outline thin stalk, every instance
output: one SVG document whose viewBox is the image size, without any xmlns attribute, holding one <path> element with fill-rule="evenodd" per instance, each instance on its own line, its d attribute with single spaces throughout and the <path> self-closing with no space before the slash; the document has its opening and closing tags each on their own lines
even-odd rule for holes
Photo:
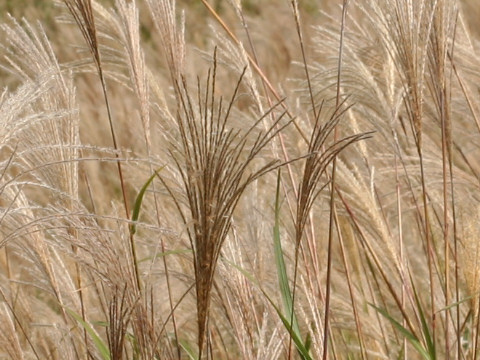
<svg viewBox="0 0 480 360">
<path fill-rule="evenodd" d="M 274 96 L 276 100 L 280 102 L 282 98 L 278 93 L 270 82 L 265 74 L 261 69 L 254 59 L 250 54 L 246 53 L 247 58 L 251 65 L 267 86 L 270 91 Z M 241 42 L 230 29 L 218 14 L 206 0 L 201 0 L 204 5 L 224 29 L 227 33 L 230 38 L 238 45 L 242 44 Z M 293 122 L 295 127 L 304 141 L 307 141 L 307 136 L 303 132 L 295 120 L 294 116 L 291 113 L 285 104 L 282 101 L 281 105 L 286 111 L 286 113 Z"/>
<path fill-rule="evenodd" d="M 298 5 L 296 1 L 292 0 L 291 4 L 295 21 L 300 47 L 301 48 L 303 64 L 308 85 L 312 110 L 314 117 L 318 122 L 317 112 L 313 95 L 313 92 L 309 74 L 308 69 L 307 61 L 304 49 L 304 44 L 303 37 L 300 26 L 300 20 L 298 10 Z M 298 266 L 299 250 L 301 246 L 301 240 L 303 231 L 299 231 L 296 236 L 295 243 L 294 272 L 292 290 L 292 297 L 290 323 L 293 327 L 294 316 L 295 312 L 296 288 L 298 273 Z M 288 354 L 287 358 L 291 360 L 292 349 L 292 345 L 293 341 L 292 336 L 289 337 Z M 298 192 L 295 196 L 298 197 Z"/>
<path fill-rule="evenodd" d="M 459 73 L 452 56 L 449 52 L 448 57 L 451 63 L 451 65 L 464 96 L 471 114 L 474 118 L 477 129 L 480 133 L 480 117 L 475 110 L 473 103 L 466 86 L 463 81 L 462 78 Z"/>
<path fill-rule="evenodd" d="M 458 263 L 457 220 L 455 208 L 456 203 L 455 198 L 454 186 L 453 169 L 452 146 L 453 142 L 452 135 L 450 132 L 447 145 L 448 150 L 447 154 L 448 156 L 450 188 L 450 198 L 452 210 L 452 220 L 454 249 L 453 250 L 454 273 L 455 285 L 455 302 L 458 304 L 460 300 L 459 287 L 459 278 L 458 269 L 459 271 Z M 449 80 L 451 86 L 453 74 L 458 75 L 454 66 L 453 58 L 454 46 L 457 32 L 458 16 L 458 10 L 456 11 L 452 39 L 452 47 L 451 51 L 447 50 L 446 53 L 446 58 L 451 61 L 450 76 Z M 456 335 L 457 360 L 460 359 L 462 350 L 461 343 L 460 312 L 460 307 L 456 306 L 456 317 L 455 321 L 456 327 L 455 331 Z M 451 103 L 451 91 L 449 94 L 449 100 Z"/>
<path fill-rule="evenodd" d="M 435 11 L 437 15 L 433 26 L 433 30 L 430 42 L 431 50 L 430 61 L 432 69 L 431 73 L 432 83 L 432 92 L 440 120 L 441 132 L 442 172 L 443 219 L 444 271 L 444 277 L 445 325 L 445 355 L 448 360 L 450 357 L 450 328 L 451 310 L 449 306 L 451 301 L 450 278 L 450 260 L 451 254 L 449 241 L 450 233 L 448 184 L 450 171 L 451 135 L 451 122 L 449 110 L 449 105 L 451 101 L 449 97 L 447 76 L 446 71 L 446 62 L 448 55 L 445 46 L 447 45 L 445 33 L 444 14 L 445 8 L 440 5 Z"/>
<path fill-rule="evenodd" d="M 179 341 L 178 331 L 174 309 L 171 282 L 169 269 L 167 260 L 167 256 L 162 256 L 163 264 L 165 275 L 166 283 L 168 291 L 168 297 L 171 314 L 173 328 L 175 340 L 177 345 L 177 355 L 179 360 L 181 359 L 181 347 L 177 344 L 181 343 Z M 155 182 L 152 182 L 152 187 L 155 206 L 155 210 L 157 219 L 157 223 L 160 228 L 160 224 L 161 226 L 159 203 L 157 190 L 156 192 Z M 147 153 L 147 157 L 151 159 L 151 151 L 149 134 L 144 125 L 144 134 Z M 163 236 L 160 236 L 160 242 L 161 252 L 165 254 L 166 250 L 165 241 Z M 155 170 L 151 162 L 150 165 L 150 173 L 154 174 Z M 142 122 L 146 124 L 146 121 Z"/>
<path fill-rule="evenodd" d="M 320 109 L 317 109 L 313 93 L 313 88 L 309 71 L 307 58 L 305 50 L 305 43 L 301 27 L 301 23 L 297 0 L 292 0 L 291 2 L 300 48 L 302 56 L 302 61 L 308 88 L 311 108 L 313 113 L 313 117 L 318 123 Z M 314 240 L 314 230 L 312 222 L 310 218 L 310 232 L 306 233 L 308 250 L 309 251 L 314 268 L 314 274 L 318 274 L 318 261 L 316 257 L 316 248 Z M 298 252 L 300 248 L 303 250 L 301 243 L 301 235 L 296 241 L 294 274 L 292 296 L 293 300 L 292 303 L 292 307 L 294 307 L 295 301 L 297 277 L 298 256 Z M 311 282 L 311 278 L 308 265 L 306 268 L 308 281 Z M 289 354 L 291 353 L 292 340 L 290 337 Z M 316 279 L 320 290 L 321 288 L 318 277 Z M 304 254 L 304 261 L 306 261 L 306 257 Z M 300 196 L 296 192 L 296 197 Z M 292 310 L 292 316 L 293 314 L 293 308 Z"/>
<path fill-rule="evenodd" d="M 79 298 L 80 302 L 81 310 L 81 316 L 83 321 L 87 321 L 86 316 L 85 305 L 84 300 L 82 280 L 80 269 L 80 265 L 79 265 L 78 261 L 75 261 L 75 273 L 76 285 L 78 289 Z M 88 344 L 89 344 L 87 331 L 84 327 L 83 331 L 85 346 L 88 350 Z M 78 248 L 74 245 L 72 245 L 72 251 L 76 256 L 78 252 Z M 72 231 L 72 234 L 76 239 L 77 231 L 74 227 L 73 229 L 68 229 Z M 88 360 L 88 352 L 86 352 L 86 357 Z"/>
<path fill-rule="evenodd" d="M 435 306 L 435 302 L 434 269 L 433 271 L 434 263 L 434 251 L 430 232 L 427 193 L 425 177 L 425 172 L 423 154 L 421 144 L 417 143 L 417 147 L 420 163 L 422 195 L 422 199 L 424 208 L 423 217 L 424 215 L 424 228 L 426 243 L 427 258 L 428 262 L 429 276 L 430 298 L 432 334 L 433 343 L 436 344 L 436 337 Z"/>
<path fill-rule="evenodd" d="M 325 304 L 324 332 L 323 347 L 323 360 L 327 360 L 328 350 L 329 326 L 329 320 L 331 289 L 331 278 L 333 250 L 333 234 L 334 222 L 336 218 L 335 198 L 336 176 L 336 171 L 337 157 L 335 156 L 333 160 L 332 167 L 330 201 L 330 212 L 328 236 L 327 265 L 326 291 Z M 338 60 L 336 106 L 338 107 L 340 103 L 340 95 L 341 81 L 342 67 L 343 45 L 346 16 L 347 12 L 348 0 L 343 0 L 342 11 L 342 17 L 340 33 L 339 55 Z M 338 127 L 335 125 L 334 136 L 334 142 L 336 142 L 338 138 Z"/>
<path fill-rule="evenodd" d="M 403 317 L 407 323 L 407 327 L 412 334 L 417 338 L 420 338 L 416 330 L 414 325 L 410 319 L 407 313 L 405 308 L 402 304 L 402 300 L 401 299 L 396 292 L 396 287 L 389 281 L 390 277 L 386 272 L 382 266 L 382 261 L 378 257 L 375 251 L 367 240 L 363 232 L 353 211 L 349 206 L 347 202 L 340 192 L 338 190 L 337 194 L 345 209 L 351 219 L 355 229 L 358 233 L 361 240 L 360 242 L 365 251 L 370 255 L 372 261 L 368 261 L 376 266 L 391 295 Z M 377 286 L 379 289 L 380 287 L 378 284 Z M 382 294 L 380 291 L 380 297 Z"/>
<path fill-rule="evenodd" d="M 63 0 L 72 15 L 85 40 L 93 58 L 101 84 L 109 125 L 113 146 L 115 153 L 118 174 L 121 188 L 126 219 L 130 219 L 130 213 L 126 188 L 119 153 L 119 149 L 114 127 L 113 122 L 113 118 L 110 105 L 105 77 L 103 71 L 101 55 L 97 35 L 94 15 L 91 0 Z M 135 280 L 138 292 L 141 290 L 140 281 L 136 251 L 133 234 L 130 234 L 129 243 L 132 259 L 135 275 Z"/>
<path fill-rule="evenodd" d="M 122 167 L 118 150 L 119 150 L 114 128 L 112 115 L 110 106 L 109 101 L 106 83 L 101 65 L 98 66 L 99 75 L 101 82 L 103 94 L 107 112 L 113 145 L 115 150 L 115 154 L 118 174 L 121 188 L 126 218 L 130 220 L 130 211 L 128 202 L 128 198 L 124 179 Z M 129 242 L 134 270 L 134 274 L 137 288 L 138 291 L 141 291 L 141 285 L 139 272 L 137 259 L 136 248 L 134 238 L 134 234 L 130 232 L 129 238 Z"/>
<path fill-rule="evenodd" d="M 7 298 L 5 294 L 1 288 L 0 289 L 0 293 L 5 301 L 5 305 L 7 306 L 11 313 L 15 321 L 18 325 L 18 327 L 23 334 L 25 338 L 26 341 L 32 350 L 34 355 L 35 355 L 36 359 L 40 360 L 39 354 L 37 352 L 28 334 L 25 329 L 22 325 L 22 323 L 18 317 L 14 309 L 7 300 Z"/>
<path fill-rule="evenodd" d="M 300 17 L 298 9 L 298 4 L 297 0 L 292 0 L 291 3 L 294 14 L 296 29 L 302 56 L 302 61 L 308 88 L 311 105 L 313 113 L 313 116 L 316 120 L 317 116 L 317 111 L 314 98 L 312 85 L 307 62 L 305 49 L 304 45 L 303 34 L 301 30 L 300 21 Z M 338 97 L 337 99 L 337 107 L 339 104 Z"/>
<path fill-rule="evenodd" d="M 448 177 L 449 171 L 447 141 L 448 138 L 446 126 L 447 121 L 444 106 L 445 98 L 442 90 L 441 101 L 442 101 L 441 112 L 441 120 L 442 142 L 442 176 L 443 198 L 443 226 L 444 254 L 445 260 L 444 258 L 445 296 L 445 307 L 447 307 L 445 314 L 445 347 L 447 359 L 450 359 L 449 352 L 450 343 L 449 336 L 449 331 L 450 309 L 448 309 L 450 302 L 450 262 L 449 235 L 448 188 Z"/>
<path fill-rule="evenodd" d="M 398 174 L 397 157 L 395 155 L 395 165 L 396 187 L 397 209 L 399 236 L 398 234 L 399 250 L 400 254 L 399 255 L 402 268 L 405 264 L 404 252 L 403 239 L 403 230 L 401 198 L 401 191 L 399 178 Z M 403 308 L 405 306 L 406 296 L 406 284 L 402 281 L 401 298 L 401 304 Z M 403 347 L 404 359 L 408 358 L 407 352 L 408 350 L 407 344 L 407 340 L 405 337 L 403 340 Z M 406 328 L 406 319 L 402 319 L 402 326 Z"/>
<path fill-rule="evenodd" d="M 283 136 L 280 132 L 279 136 L 279 140 L 282 153 L 284 160 L 285 160 L 290 182 L 292 186 L 294 193 L 296 199 L 297 197 L 297 189 L 295 180 L 290 162 L 290 159 L 288 154 Z M 248 25 L 242 11 L 238 10 L 239 15 L 241 19 L 245 32 L 247 36 L 248 42 L 252 52 L 252 59 L 248 61 L 253 62 L 260 69 L 259 61 L 255 47 L 249 30 Z M 264 76 L 260 76 L 265 96 L 267 100 L 268 107 L 272 108 L 274 105 L 272 101 L 271 96 L 268 90 L 269 88 Z M 290 213 L 293 219 L 293 216 L 294 211 L 290 197 L 286 197 Z M 230 37 L 234 36 L 232 32 L 228 29 L 225 29 Z M 289 191 L 286 189 L 286 185 L 282 183 L 284 189 L 285 195 Z M 214 17 L 218 20 L 219 16 L 215 12 Z M 287 114 L 293 121 L 293 117 L 288 113 Z M 239 40 L 233 38 L 238 44 L 239 44 Z M 221 23 L 223 27 L 227 26 Z M 276 96 L 277 101 L 280 99 Z M 287 108 L 284 106 L 285 110 Z"/>
<path fill-rule="evenodd" d="M 477 299 L 474 304 L 474 308 L 472 317 L 472 321 L 474 329 L 472 333 L 472 337 L 473 337 L 472 341 L 473 345 L 472 347 L 474 350 L 473 357 L 471 358 L 476 359 L 478 358 L 478 354 L 480 349 L 478 347 L 479 340 L 480 326 L 480 303 Z"/>
<path fill-rule="evenodd" d="M 455 204 L 456 204 L 454 191 L 453 170 L 453 161 L 451 152 L 449 153 L 450 187 L 452 208 L 453 228 L 453 237 L 454 247 L 453 260 L 454 264 L 455 284 L 455 303 L 459 304 L 460 298 L 460 291 L 459 286 L 460 282 L 459 273 L 458 243 L 457 222 L 457 218 Z M 456 312 L 456 339 L 457 355 L 457 359 L 461 358 L 462 349 L 461 342 L 460 310 L 461 309 L 457 305 Z"/>
<path fill-rule="evenodd" d="M 346 280 L 349 292 L 355 324 L 359 339 L 359 343 L 361 354 L 361 359 L 367 359 L 366 347 L 363 336 L 362 327 L 359 316 L 358 311 L 357 303 L 355 300 L 355 294 L 354 289 L 352 285 L 351 272 L 346 254 L 346 251 L 344 241 L 341 230 L 339 224 L 338 215 L 339 214 L 335 213 L 335 223 L 337 227 L 337 232 L 339 237 L 339 241 L 341 252 L 343 264 L 345 270 Z"/>
<path fill-rule="evenodd" d="M 272 100 L 268 89 L 272 93 L 277 101 L 282 100 L 261 69 L 255 48 L 249 31 L 248 26 L 242 11 L 238 9 L 238 12 L 247 36 L 248 42 L 252 52 L 252 56 L 246 52 L 245 53 L 249 62 L 260 77 L 269 109 L 273 106 Z M 282 134 L 280 132 L 279 137 L 280 145 L 283 157 L 286 163 L 290 182 L 296 199 L 297 197 L 297 188 L 285 142 Z M 205 1 L 204 4 L 208 10 L 220 24 L 236 44 L 240 45 L 241 43 L 239 39 L 234 34 L 221 18 L 217 12 Z M 294 123 L 297 130 L 303 139 L 307 142 L 307 138 L 296 122 L 286 105 L 282 102 L 281 106 L 285 109 L 287 114 Z M 290 197 L 287 197 L 287 201 L 292 219 L 294 211 Z M 284 183 L 282 181 L 282 185 L 284 188 L 286 195 L 289 191 Z"/>
<path fill-rule="evenodd" d="M 440 120 L 441 136 L 442 168 L 442 187 L 443 209 L 443 219 L 438 221 L 443 224 L 443 250 L 444 256 L 443 283 L 444 289 L 445 323 L 444 333 L 445 341 L 445 356 L 449 360 L 450 336 L 449 332 L 450 324 L 450 310 L 448 307 L 450 303 L 450 258 L 449 235 L 449 200 L 448 191 L 449 187 L 448 183 L 449 165 L 448 159 L 450 140 L 450 123 L 447 100 L 448 96 L 445 81 L 445 70 L 438 54 L 442 50 L 439 50 L 438 39 L 433 38 L 432 42 L 433 52 L 432 66 L 434 70 L 431 76 L 433 77 L 432 81 L 433 95 L 436 101 Z"/>
<path fill-rule="evenodd" d="M 453 240 L 454 244 L 453 255 L 455 283 L 455 303 L 459 304 L 460 298 L 459 279 L 458 252 L 457 223 L 456 219 L 454 186 L 453 177 L 453 161 L 452 156 L 450 151 L 449 156 L 449 168 L 450 186 L 452 210 L 452 217 L 453 221 L 452 225 L 453 229 Z M 457 359 L 460 359 L 462 350 L 461 343 L 460 318 L 460 310 L 459 305 L 456 308 L 456 335 Z"/>
</svg>

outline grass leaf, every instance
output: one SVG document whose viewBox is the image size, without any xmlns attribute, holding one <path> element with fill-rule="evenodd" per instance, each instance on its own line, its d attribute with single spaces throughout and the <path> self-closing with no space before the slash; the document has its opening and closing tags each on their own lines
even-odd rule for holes
<svg viewBox="0 0 480 360">
<path fill-rule="evenodd" d="M 308 346 L 303 343 L 301 334 L 295 314 L 292 294 L 289 284 L 283 252 L 281 244 L 280 231 L 280 169 L 277 176 L 277 182 L 275 204 L 275 221 L 273 230 L 274 238 L 274 245 L 275 261 L 277 269 L 279 284 L 286 316 L 285 316 L 275 307 L 284 324 L 292 337 L 302 358 L 308 358 Z"/>
<path fill-rule="evenodd" d="M 309 351 L 311 344 L 311 337 L 309 333 L 304 343 L 302 339 L 299 332 L 297 334 L 291 327 L 289 318 L 285 317 L 280 309 L 274 302 L 268 294 L 263 290 L 258 282 L 253 275 L 236 264 L 227 259 L 223 258 L 221 259 L 223 260 L 236 269 L 249 280 L 252 284 L 256 285 L 271 305 L 275 310 L 279 316 L 293 340 L 297 348 L 298 353 L 303 360 L 313 360 L 309 353 Z"/>
<path fill-rule="evenodd" d="M 187 340 L 184 340 L 180 339 L 179 342 L 180 347 L 187 353 L 189 359 L 192 360 L 198 360 L 198 356 L 192 348 L 192 347 Z"/>
<path fill-rule="evenodd" d="M 430 330 L 425 317 L 422 305 L 419 298 L 415 287 L 413 287 L 413 290 L 417 307 L 419 313 L 422 326 L 422 331 L 426 342 L 430 360 L 431 359 L 436 359 L 436 353 L 435 344 L 431 335 Z"/>
<path fill-rule="evenodd" d="M 108 347 L 102 339 L 98 335 L 94 329 L 90 325 L 90 324 L 83 320 L 81 316 L 76 313 L 72 310 L 66 308 L 65 310 L 77 321 L 79 322 L 81 326 L 85 329 L 90 336 L 97 349 L 101 355 L 104 360 L 111 360 L 110 353 Z"/>
<path fill-rule="evenodd" d="M 403 334 L 406 338 L 424 359 L 429 360 L 435 359 L 431 357 L 429 352 L 424 348 L 420 340 L 403 326 L 397 321 L 384 309 L 378 307 L 371 303 L 368 304 L 390 321 L 395 328 Z"/>
<path fill-rule="evenodd" d="M 136 223 L 138 220 L 140 212 L 141 207 L 145 193 L 148 187 L 149 187 L 153 180 L 163 168 L 164 167 L 160 167 L 160 168 L 154 171 L 154 174 L 152 174 L 142 187 L 139 192 L 137 196 L 135 201 L 131 219 L 132 223 L 130 226 L 130 231 L 132 235 L 136 233 Z"/>
</svg>

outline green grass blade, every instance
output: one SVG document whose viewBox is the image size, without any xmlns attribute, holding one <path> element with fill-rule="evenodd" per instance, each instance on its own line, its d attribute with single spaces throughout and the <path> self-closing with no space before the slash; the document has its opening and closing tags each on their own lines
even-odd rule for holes
<svg viewBox="0 0 480 360">
<path fill-rule="evenodd" d="M 436 359 L 436 353 L 435 344 L 432 338 L 428 324 L 425 317 L 422 305 L 419 298 L 416 290 L 414 286 L 413 288 L 414 296 L 415 296 L 415 300 L 419 314 L 422 326 L 422 330 L 427 346 L 428 352 L 431 360 L 432 359 Z"/>
<path fill-rule="evenodd" d="M 282 322 L 288 331 L 294 342 L 298 352 L 302 360 L 313 360 L 309 353 L 309 349 L 311 341 L 310 334 L 307 335 L 307 339 L 304 343 L 299 335 L 301 333 L 295 333 L 292 329 L 289 318 L 285 317 L 280 309 L 274 302 L 267 293 L 263 290 L 254 277 L 254 276 L 236 264 L 227 259 L 221 258 L 226 262 L 233 267 L 239 271 L 253 284 L 260 290 L 267 300 L 275 310 L 280 318 Z"/>
<path fill-rule="evenodd" d="M 280 228 L 279 224 L 280 212 L 279 196 L 280 186 L 280 173 L 277 179 L 277 185 L 275 205 L 275 222 L 273 230 L 274 236 L 274 251 L 280 289 L 286 313 L 289 319 L 292 315 L 292 308 L 293 308 L 291 291 L 289 285 L 283 253 L 280 236 Z"/>
<path fill-rule="evenodd" d="M 130 231 L 132 235 L 136 233 L 136 223 L 138 220 L 143 199 L 146 191 L 152 182 L 153 180 L 163 168 L 164 167 L 160 167 L 160 168 L 154 171 L 154 174 L 152 174 L 142 187 L 139 192 L 137 196 L 135 201 L 131 219 L 132 223 L 130 226 Z"/>
<path fill-rule="evenodd" d="M 281 244 L 279 218 L 280 220 L 280 202 L 279 198 L 280 194 L 280 172 L 278 172 L 275 205 L 275 222 L 273 230 L 274 240 L 274 245 L 275 263 L 276 263 L 279 285 L 286 314 L 288 319 L 292 318 L 293 309 L 293 305 L 292 296 L 288 280 L 283 252 Z M 293 315 L 293 322 L 295 325 L 296 321 L 295 316 Z"/>
<path fill-rule="evenodd" d="M 108 347 L 91 326 L 86 322 L 82 318 L 82 317 L 73 311 L 67 308 L 65 309 L 76 321 L 80 323 L 83 328 L 87 331 L 100 354 L 104 360 L 110 360 L 111 358 L 110 353 Z"/>
<path fill-rule="evenodd" d="M 406 338 L 424 359 L 429 360 L 433 360 L 430 355 L 428 351 L 423 347 L 419 339 L 413 334 L 392 317 L 387 311 L 376 306 L 373 304 L 367 303 L 372 307 L 391 322 L 394 327 L 403 334 Z"/>
<path fill-rule="evenodd" d="M 309 352 L 312 344 L 312 338 L 310 333 L 307 333 L 305 341 L 302 343 L 304 344 L 307 351 L 308 352 Z"/>
<path fill-rule="evenodd" d="M 452 308 L 457 307 L 463 303 L 469 301 L 475 297 L 475 295 L 471 295 L 471 296 L 466 297 L 462 299 L 457 302 L 452 303 L 449 305 L 445 307 L 438 310 L 437 313 L 444 311 L 446 311 Z"/>
<path fill-rule="evenodd" d="M 179 342 L 180 347 L 187 353 L 189 359 L 192 360 L 198 360 L 198 356 L 191 346 L 188 341 L 180 339 Z"/>
<path fill-rule="evenodd" d="M 275 221 L 273 230 L 274 240 L 274 251 L 280 290 L 282 297 L 286 317 L 277 310 L 294 341 L 303 358 L 302 352 L 308 353 L 308 348 L 303 342 L 297 319 L 294 311 L 293 296 L 289 284 L 283 252 L 281 244 L 280 229 L 280 169 L 277 176 L 277 182 L 275 204 Z M 289 324 L 291 320 L 293 324 Z"/>
<path fill-rule="evenodd" d="M 273 302 L 268 296 L 267 298 L 276 311 L 290 335 L 293 341 L 302 360 L 313 360 L 309 353 L 309 349 L 307 347 L 304 343 L 301 337 L 299 337 L 299 333 L 296 333 L 292 328 L 290 324 L 290 319 L 285 317 L 277 306 Z"/>
</svg>

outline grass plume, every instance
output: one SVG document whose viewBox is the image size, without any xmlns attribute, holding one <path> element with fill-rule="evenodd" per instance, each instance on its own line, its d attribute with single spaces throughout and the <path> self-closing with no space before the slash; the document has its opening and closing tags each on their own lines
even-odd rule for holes
<svg viewBox="0 0 480 360">
<path fill-rule="evenodd" d="M 188 202 L 189 217 L 182 215 L 191 226 L 188 230 L 189 238 L 194 254 L 195 279 L 197 299 L 199 356 L 201 356 L 207 330 L 208 315 L 216 265 L 223 245 L 230 230 L 233 213 L 242 195 L 250 184 L 261 176 L 278 166 L 278 161 L 274 160 L 260 166 L 256 169 L 250 169 L 260 152 L 287 124 L 278 127 L 285 114 L 279 114 L 274 123 L 263 132 L 255 133 L 259 125 L 276 108 L 272 109 L 244 129 L 234 128 L 229 122 L 231 112 L 237 98 L 244 72 L 240 76 L 230 99 L 224 106 L 223 97 L 217 98 L 216 92 L 217 62 L 215 52 L 212 69 L 209 73 L 205 85 L 198 84 L 198 92 L 196 101 L 190 96 L 186 80 L 177 85 L 177 96 L 180 102 L 177 120 L 180 135 L 182 160 L 172 154 L 178 167 Z"/>
</svg>

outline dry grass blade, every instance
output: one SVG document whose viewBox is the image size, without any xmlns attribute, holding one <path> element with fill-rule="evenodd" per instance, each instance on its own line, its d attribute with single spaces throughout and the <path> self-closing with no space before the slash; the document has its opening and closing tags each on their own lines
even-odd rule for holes
<svg viewBox="0 0 480 360">
<path fill-rule="evenodd" d="M 331 145 L 327 144 L 330 136 L 335 131 L 337 124 L 350 107 L 347 107 L 342 110 L 343 104 L 338 107 L 326 122 L 322 125 L 320 121 L 323 105 L 323 103 L 318 110 L 317 116 L 308 145 L 308 156 L 305 161 L 303 173 L 299 187 L 297 201 L 297 205 L 295 225 L 295 266 L 294 264 L 292 307 L 294 306 L 298 271 L 299 252 L 305 228 L 315 201 L 321 192 L 329 183 L 326 174 L 328 167 L 345 148 L 358 141 L 366 139 L 370 137 L 371 133 L 366 133 L 350 136 L 339 140 L 335 139 Z M 293 323 L 293 308 L 290 322 Z M 324 180 L 322 184 L 322 177 Z"/>
<path fill-rule="evenodd" d="M 93 10 L 91 0 L 64 0 L 65 5 L 67 6 L 83 36 L 94 59 L 96 67 L 101 69 L 101 62 L 96 29 Z"/>
<path fill-rule="evenodd" d="M 114 291 L 112 299 L 109 306 L 109 319 L 107 335 L 110 355 L 111 359 L 118 360 L 123 359 L 124 348 L 126 335 L 132 312 L 134 307 L 129 305 L 127 297 L 128 295 L 126 285 L 121 292 L 118 288 Z"/>
<path fill-rule="evenodd" d="M 118 177 L 122 195 L 126 219 L 130 219 L 130 211 L 124 174 L 119 157 L 119 147 L 115 130 L 111 108 L 107 89 L 107 85 L 102 64 L 101 57 L 93 11 L 91 0 L 63 0 L 76 22 L 92 54 L 97 70 L 102 89 L 108 120 L 113 147 L 116 152 Z M 137 260 L 136 248 L 133 236 L 131 233 L 129 241 L 131 259 L 129 260 L 133 263 L 135 281 L 138 291 L 142 290 Z"/>
<path fill-rule="evenodd" d="M 327 360 L 328 350 L 328 346 L 330 323 L 331 280 L 333 235 L 334 224 L 338 226 L 337 221 L 337 212 L 335 204 L 335 193 L 337 173 L 337 157 L 334 157 L 332 163 L 331 182 L 329 223 L 328 238 L 326 287 L 325 304 L 324 335 L 323 348 L 323 360 Z M 342 14 L 340 30 L 340 36 L 338 48 L 338 61 L 337 70 L 336 93 L 336 99 L 335 101 L 337 109 L 340 105 L 340 99 L 342 83 L 343 67 L 344 38 L 346 23 L 347 11 L 349 0 L 343 0 L 342 9 Z M 336 142 L 338 138 L 338 128 L 334 127 L 334 142 Z"/>
<path fill-rule="evenodd" d="M 155 0 L 146 0 L 155 25 L 159 33 L 161 42 L 170 72 L 173 81 L 179 81 L 185 65 L 185 53 L 184 30 L 183 24 L 181 24 L 180 28 L 177 26 L 175 4 L 177 2 L 170 0 L 163 0 L 159 1 Z"/>
<path fill-rule="evenodd" d="M 35 347 L 22 325 L 15 313 L 15 311 L 7 301 L 5 294 L 1 288 L 0 292 L 5 302 L 5 309 L 2 315 L 4 322 L 7 326 L 8 331 L 2 331 L 2 341 L 7 343 L 6 349 L 9 355 L 13 359 L 17 358 L 19 359 L 23 359 L 23 354 L 20 348 L 20 343 L 19 338 L 17 334 L 20 331 L 25 337 L 27 344 L 31 348 L 36 359 L 40 359 Z"/>
<path fill-rule="evenodd" d="M 134 2 L 127 2 L 124 0 L 116 0 L 116 5 L 119 17 L 118 32 L 120 33 L 125 51 L 128 56 L 128 66 L 131 80 L 134 90 L 139 102 L 140 114 L 144 129 L 147 151 L 150 151 L 151 142 L 149 100 L 150 96 L 145 63 L 145 55 L 141 45 L 140 26 L 139 11 Z"/>
<path fill-rule="evenodd" d="M 355 142 L 368 138 L 372 133 L 367 133 L 359 134 L 335 141 L 332 145 L 327 145 L 327 141 L 342 117 L 349 108 L 347 107 L 342 110 L 343 104 L 340 104 L 340 107 L 335 110 L 326 123 L 322 125 L 320 121 L 320 117 L 322 110 L 322 105 L 318 111 L 318 117 L 314 125 L 308 147 L 308 154 L 310 154 L 306 159 L 301 183 L 299 187 L 297 204 L 296 227 L 296 243 L 298 244 L 301 240 L 308 217 L 314 202 L 320 192 L 327 184 L 318 188 L 321 179 L 327 169 L 327 167 L 340 152 L 349 145 Z"/>
</svg>

